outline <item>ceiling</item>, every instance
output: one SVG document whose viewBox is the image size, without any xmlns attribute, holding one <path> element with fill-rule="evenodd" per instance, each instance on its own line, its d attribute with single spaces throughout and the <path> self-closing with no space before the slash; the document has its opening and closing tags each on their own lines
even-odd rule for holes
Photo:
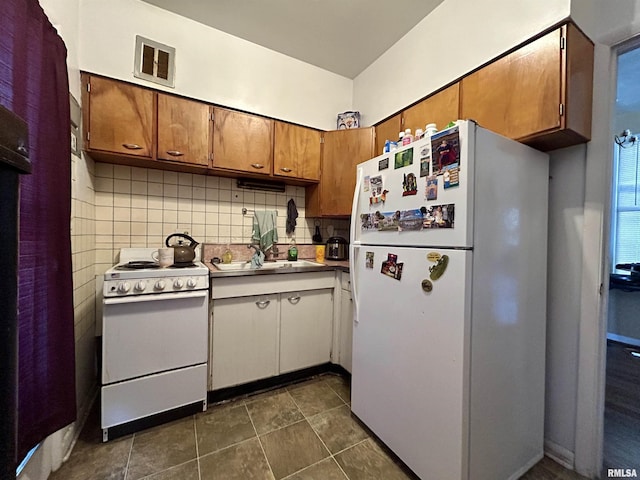
<svg viewBox="0 0 640 480">
<path fill-rule="evenodd" d="M 142 0 L 164 9 L 265 47 L 349 78 L 355 77 L 417 24 L 444 0 L 180 0 Z M 415 45 L 416 50 L 420 50 L 421 46 Z"/>
</svg>

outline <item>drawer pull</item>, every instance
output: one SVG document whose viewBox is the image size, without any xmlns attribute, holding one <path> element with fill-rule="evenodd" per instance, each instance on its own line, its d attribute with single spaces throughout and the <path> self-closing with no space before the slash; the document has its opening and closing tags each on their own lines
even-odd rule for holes
<svg viewBox="0 0 640 480">
<path fill-rule="evenodd" d="M 270 300 L 262 300 L 264 301 L 259 301 L 255 302 L 258 307 L 259 308 L 263 309 L 267 307 L 270 303 Z"/>
<path fill-rule="evenodd" d="M 184 155 L 184 153 L 176 150 L 170 150 L 166 152 L 166 153 L 172 156 L 179 157 Z"/>
<path fill-rule="evenodd" d="M 252 166 L 252 167 L 257 169 L 261 169 L 265 167 L 264 166 L 263 164 L 255 163 L 254 163 L 250 165 Z"/>
<path fill-rule="evenodd" d="M 299 295 L 297 296 L 288 297 L 288 301 L 293 304 L 297 304 L 300 300 L 301 298 Z"/>
<path fill-rule="evenodd" d="M 143 147 L 137 144 L 124 143 L 122 144 L 126 149 L 133 150 L 139 150 L 143 148 Z"/>
<path fill-rule="evenodd" d="M 292 172 L 292 169 L 286 167 L 282 167 L 281 169 L 280 167 L 280 170 L 286 173 Z"/>
</svg>

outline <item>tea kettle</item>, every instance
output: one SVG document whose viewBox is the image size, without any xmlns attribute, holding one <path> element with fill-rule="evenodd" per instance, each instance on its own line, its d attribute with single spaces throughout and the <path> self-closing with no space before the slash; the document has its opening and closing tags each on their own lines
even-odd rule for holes
<svg viewBox="0 0 640 480">
<path fill-rule="evenodd" d="M 184 266 L 192 263 L 196 256 L 195 248 L 199 243 L 187 234 L 177 233 L 168 236 L 165 241 L 166 246 L 174 249 L 174 265 L 179 266 Z M 180 237 L 180 238 L 175 245 L 170 245 L 169 240 L 175 237 Z M 186 240 L 190 242 L 188 245 L 183 243 Z"/>
</svg>

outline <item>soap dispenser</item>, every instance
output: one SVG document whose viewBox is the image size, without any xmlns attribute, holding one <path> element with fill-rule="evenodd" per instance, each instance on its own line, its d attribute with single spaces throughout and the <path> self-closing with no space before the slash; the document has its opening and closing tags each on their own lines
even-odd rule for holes
<svg viewBox="0 0 640 480">
<path fill-rule="evenodd" d="M 289 261 L 297 261 L 298 254 L 298 250 L 294 239 L 292 239 L 288 250 L 287 259 Z"/>
<path fill-rule="evenodd" d="M 232 252 L 231 252 L 229 244 L 228 244 L 226 249 L 224 253 L 222 255 L 222 260 L 224 264 L 228 264 L 232 262 L 233 256 Z"/>
</svg>

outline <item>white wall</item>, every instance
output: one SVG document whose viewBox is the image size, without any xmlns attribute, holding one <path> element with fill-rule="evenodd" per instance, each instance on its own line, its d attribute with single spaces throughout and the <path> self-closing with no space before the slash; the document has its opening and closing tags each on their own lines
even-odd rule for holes
<svg viewBox="0 0 640 480">
<path fill-rule="evenodd" d="M 89 71 L 194 98 L 321 129 L 336 129 L 336 114 L 352 108 L 352 80 L 294 59 L 137 0 L 81 0 L 80 31 L 80 68 Z M 176 66 L 175 89 L 167 88 L 133 77 L 135 35 L 140 35 L 176 48 Z"/>
<path fill-rule="evenodd" d="M 558 460 L 564 460 L 566 464 L 572 465 L 575 440 L 575 404 L 577 388 L 578 335 L 580 319 L 580 303 L 582 260 L 582 244 L 586 145 L 581 145 L 558 150 L 552 153 L 550 163 L 549 206 L 547 328 L 545 443 Z"/>
<path fill-rule="evenodd" d="M 503 0 L 480 1 L 472 0 L 446 0 L 386 52 L 354 79 L 354 110 L 360 110 L 365 125 L 373 124 L 467 73 L 520 43 L 569 16 L 570 0 L 523 0 L 519 1 Z"/>
</svg>

